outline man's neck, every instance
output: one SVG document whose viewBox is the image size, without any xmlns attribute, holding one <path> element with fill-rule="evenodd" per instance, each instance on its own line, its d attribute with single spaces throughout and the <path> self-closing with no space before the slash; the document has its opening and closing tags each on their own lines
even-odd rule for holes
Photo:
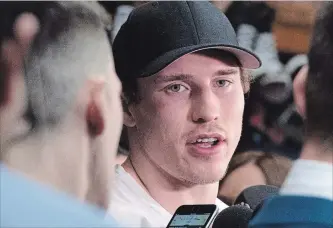
<svg viewBox="0 0 333 228">
<path fill-rule="evenodd" d="M 332 146 L 322 142 L 320 140 L 308 139 L 304 144 L 300 157 L 300 159 L 309 160 L 311 160 L 325 162 L 333 164 L 333 150 Z"/>
<path fill-rule="evenodd" d="M 144 156 L 140 154 L 131 153 L 130 157 L 122 165 L 124 168 L 147 193 L 165 209 L 171 214 L 173 214 L 179 206 L 186 204 L 215 204 L 218 188 L 218 182 L 211 184 L 200 185 L 196 184 L 188 184 L 169 175 L 153 164 Z"/>
<path fill-rule="evenodd" d="M 85 198 L 86 188 L 83 183 L 87 183 L 86 176 L 88 174 L 81 172 L 89 168 L 84 167 L 86 156 L 84 151 L 82 151 L 79 145 L 85 144 L 82 140 L 79 142 L 66 143 L 65 137 L 71 137 L 68 135 L 57 135 L 50 133 L 44 137 L 36 133 L 36 135 L 29 136 L 23 140 L 12 145 L 7 151 L 3 151 L 2 162 L 11 169 L 23 174 L 29 178 L 48 185 L 54 188 L 68 193 L 77 197 L 82 200 Z M 78 155 L 79 151 L 83 154 Z M 73 162 L 74 158 L 77 161 Z"/>
</svg>

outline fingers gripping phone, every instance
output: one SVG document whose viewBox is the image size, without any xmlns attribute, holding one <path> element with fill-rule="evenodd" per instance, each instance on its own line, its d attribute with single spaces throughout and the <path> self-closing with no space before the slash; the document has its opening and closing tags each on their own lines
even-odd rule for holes
<svg viewBox="0 0 333 228">
<path fill-rule="evenodd" d="M 218 211 L 218 209 L 216 205 L 181 205 L 176 211 L 169 223 L 167 227 L 168 228 L 209 228 L 217 215 Z"/>
</svg>

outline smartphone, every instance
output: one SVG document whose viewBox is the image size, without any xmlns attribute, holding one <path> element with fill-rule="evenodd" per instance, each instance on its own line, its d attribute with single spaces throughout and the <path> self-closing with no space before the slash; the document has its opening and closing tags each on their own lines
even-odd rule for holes
<svg viewBox="0 0 333 228">
<path fill-rule="evenodd" d="M 168 228 L 209 228 L 217 215 L 218 211 L 218 209 L 216 205 L 212 205 L 208 204 L 210 205 L 183 205 L 178 208 L 169 223 L 167 227 Z"/>
</svg>

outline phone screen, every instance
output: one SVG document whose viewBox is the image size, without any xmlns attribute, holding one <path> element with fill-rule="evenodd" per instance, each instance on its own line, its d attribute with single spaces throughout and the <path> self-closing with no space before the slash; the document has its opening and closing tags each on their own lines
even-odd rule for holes
<svg viewBox="0 0 333 228">
<path fill-rule="evenodd" d="M 217 210 L 216 205 L 184 205 L 177 209 L 167 228 L 203 228 L 208 227 L 214 218 L 217 212 Z"/>
</svg>

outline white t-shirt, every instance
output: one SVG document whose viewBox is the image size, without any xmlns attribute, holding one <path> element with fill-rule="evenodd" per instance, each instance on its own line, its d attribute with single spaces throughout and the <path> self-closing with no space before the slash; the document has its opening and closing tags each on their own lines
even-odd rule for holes
<svg viewBox="0 0 333 228">
<path fill-rule="evenodd" d="M 172 215 L 167 211 L 157 202 L 137 183 L 133 177 L 124 170 L 122 166 L 116 165 L 116 172 L 115 181 L 113 188 L 110 206 L 108 211 L 118 222 L 120 227 L 152 227 L 156 228 L 161 227 L 165 228 L 169 222 L 172 217 Z M 220 211 L 228 207 L 228 206 L 218 199 L 216 199 L 216 204 Z"/>
</svg>

